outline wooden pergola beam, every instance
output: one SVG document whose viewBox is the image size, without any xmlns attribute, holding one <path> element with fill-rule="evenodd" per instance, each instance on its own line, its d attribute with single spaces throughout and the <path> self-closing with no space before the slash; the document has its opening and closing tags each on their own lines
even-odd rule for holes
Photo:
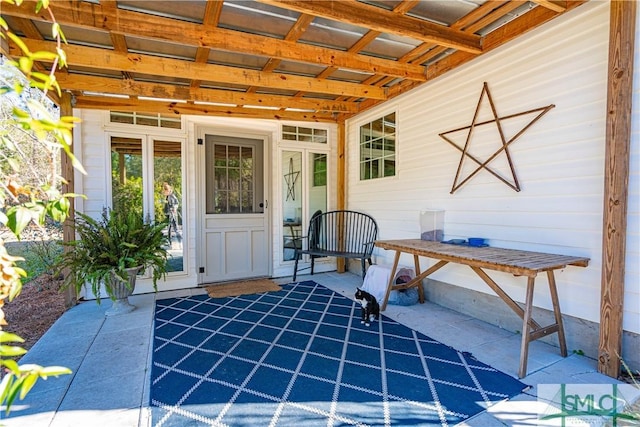
<svg viewBox="0 0 640 427">
<path fill-rule="evenodd" d="M 607 102 L 603 221 L 600 333 L 598 359 L 598 371 L 606 375 L 617 378 L 620 374 L 622 351 L 626 242 L 629 168 L 631 137 L 631 124 L 636 6 L 636 1 L 613 0 L 610 5 L 610 23 Z"/>
<path fill-rule="evenodd" d="M 292 103 L 290 97 L 281 95 L 262 94 L 199 88 L 191 86 L 143 82 L 126 79 L 61 73 L 56 76 L 61 87 L 73 91 L 87 91 L 121 95 L 181 100 L 187 101 L 264 107 L 285 108 L 292 108 Z M 359 109 L 359 105 L 355 102 L 329 100 L 309 97 L 305 98 L 296 98 L 295 108 L 333 112 L 356 113 Z"/>
<path fill-rule="evenodd" d="M 104 110 L 112 110 L 132 112 L 158 113 L 176 116 L 183 114 L 247 118 L 253 118 L 283 120 L 336 123 L 336 118 L 330 113 L 304 112 L 271 109 L 223 106 L 188 103 L 184 102 L 143 100 L 135 98 L 121 98 L 102 96 L 95 96 L 79 95 L 76 101 L 76 108 Z"/>
<path fill-rule="evenodd" d="M 311 93 L 320 93 L 378 99 L 386 99 L 386 89 L 355 83 L 334 81 L 293 75 L 274 73 L 210 64 L 201 64 L 183 60 L 164 58 L 148 55 L 128 53 L 120 53 L 105 49 L 73 45 L 67 45 L 65 49 L 68 65 L 105 70 L 120 71 L 175 78 L 192 79 L 228 84 L 263 87 L 287 90 L 304 90 Z M 31 39 L 21 39 L 31 51 L 55 51 L 56 47 L 54 42 L 50 42 Z M 18 48 L 11 44 L 10 49 L 11 54 L 18 54 Z"/>
</svg>

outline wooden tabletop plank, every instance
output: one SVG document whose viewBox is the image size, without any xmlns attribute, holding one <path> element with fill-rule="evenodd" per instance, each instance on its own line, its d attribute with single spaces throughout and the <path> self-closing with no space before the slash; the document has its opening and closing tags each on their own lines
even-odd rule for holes
<svg viewBox="0 0 640 427">
<path fill-rule="evenodd" d="M 588 266 L 589 258 L 512 249 L 489 247 L 474 247 L 463 245 L 448 244 L 417 239 L 402 239 L 398 240 L 377 240 L 374 245 L 383 249 L 394 250 L 407 253 L 466 265 L 511 273 L 517 275 L 535 277 L 539 272 L 563 268 L 568 265 L 583 267 Z"/>
</svg>

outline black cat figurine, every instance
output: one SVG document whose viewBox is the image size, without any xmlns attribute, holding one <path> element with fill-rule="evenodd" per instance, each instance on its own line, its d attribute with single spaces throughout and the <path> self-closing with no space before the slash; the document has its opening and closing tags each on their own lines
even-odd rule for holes
<svg viewBox="0 0 640 427">
<path fill-rule="evenodd" d="M 379 318 L 380 308 L 378 303 L 375 297 L 367 292 L 359 288 L 357 288 L 355 295 L 355 299 L 360 302 L 362 306 L 361 315 L 361 323 L 367 325 L 365 326 L 370 326 L 370 322 L 374 320 Z"/>
</svg>

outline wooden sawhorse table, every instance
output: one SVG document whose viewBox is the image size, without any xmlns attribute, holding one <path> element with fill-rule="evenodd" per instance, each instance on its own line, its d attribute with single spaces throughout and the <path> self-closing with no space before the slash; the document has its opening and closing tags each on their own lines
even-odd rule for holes
<svg viewBox="0 0 640 427">
<path fill-rule="evenodd" d="M 377 240 L 374 245 L 383 249 L 395 251 L 395 257 L 385 298 L 381 305 L 381 310 L 385 310 L 391 290 L 405 289 L 417 286 L 421 302 L 425 301 L 421 281 L 450 262 L 469 266 L 523 321 L 520 361 L 518 374 L 521 379 L 526 375 L 529 342 L 557 332 L 562 357 L 567 357 L 567 349 L 555 279 L 554 270 L 561 269 L 569 265 L 583 267 L 588 267 L 589 258 L 489 247 L 475 247 L 434 242 L 417 239 L 404 239 L 402 240 Z M 532 318 L 535 277 L 542 272 L 546 272 L 556 323 L 543 327 Z M 527 277 L 526 301 L 523 308 L 516 302 L 484 271 L 485 269 L 499 271 Z M 408 283 L 397 285 L 393 282 L 401 253 L 413 254 L 416 277 Z M 419 256 L 439 260 L 424 272 L 420 272 Z"/>
</svg>

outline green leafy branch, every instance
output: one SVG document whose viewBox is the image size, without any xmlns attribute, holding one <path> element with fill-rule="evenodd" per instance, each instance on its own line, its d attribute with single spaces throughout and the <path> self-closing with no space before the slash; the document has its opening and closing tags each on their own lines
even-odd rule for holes
<svg viewBox="0 0 640 427">
<path fill-rule="evenodd" d="M 66 55 L 62 47 L 66 39 L 49 6 L 49 0 L 39 0 L 36 5 L 36 14 L 46 8 L 52 21 L 52 34 L 56 42 L 55 52 L 31 52 L 18 36 L 11 32 L 5 20 L 0 16 L 0 36 L 20 48 L 21 56 L 7 61 L 10 67 L 14 67 L 26 77 L 26 81 L 17 79 L 12 83 L 3 80 L 0 86 L 0 94 L 5 99 L 11 95 L 20 97 L 29 87 L 41 91 L 41 99 L 28 99 L 23 107 L 13 106 L 9 125 L 0 131 L 0 224 L 6 227 L 19 238 L 23 230 L 32 222 L 42 226 L 47 217 L 61 223 L 67 219 L 71 205 L 70 198 L 78 195 L 70 193 L 62 194 L 59 189 L 66 181 L 57 174 L 53 163 L 49 171 L 39 171 L 44 175 L 34 184 L 21 182 L 21 166 L 26 157 L 15 139 L 15 130 L 19 129 L 30 135 L 33 147 L 51 153 L 63 150 L 76 170 L 87 174 L 73 153 L 72 145 L 73 128 L 80 120 L 71 116 L 56 118 L 44 103 L 50 91 L 55 91 L 58 97 L 62 96 L 61 89 L 55 77 L 56 69 L 67 66 Z M 69 369 L 57 366 L 43 367 L 35 364 L 19 365 L 15 359 L 24 355 L 27 351 L 18 344 L 25 342 L 22 338 L 3 329 L 7 324 L 2 310 L 5 300 L 12 301 L 20 294 L 25 271 L 15 265 L 21 258 L 8 254 L 3 239 L 0 240 L 0 368 L 4 374 L 0 387 L 0 405 L 4 405 L 7 415 L 16 398 L 23 399 L 38 380 L 71 373 Z M 39 61 L 53 61 L 49 73 L 39 71 L 36 65 Z M 0 5 L 3 1 L 20 6 L 23 0 L 0 0 Z"/>
</svg>

